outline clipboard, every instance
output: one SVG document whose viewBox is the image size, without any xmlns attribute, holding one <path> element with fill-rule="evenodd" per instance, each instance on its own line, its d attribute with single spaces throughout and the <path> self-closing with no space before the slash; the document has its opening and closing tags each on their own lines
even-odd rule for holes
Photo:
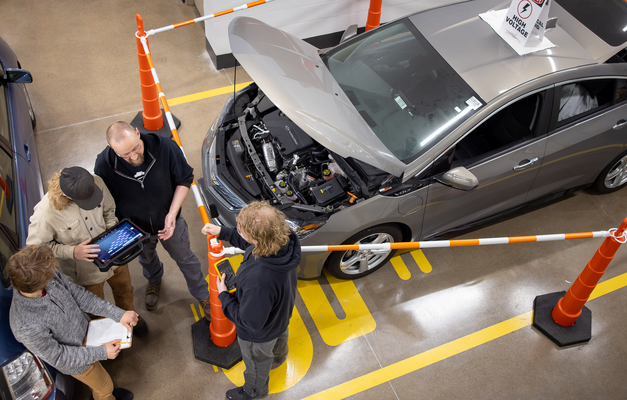
<svg viewBox="0 0 627 400">
<path fill-rule="evenodd" d="M 100 318 L 89 321 L 87 332 L 84 343 L 85 347 L 95 347 L 100 346 L 115 339 L 120 339 L 121 349 L 125 349 L 131 347 L 132 343 L 132 332 L 129 332 L 124 325 L 109 318 Z"/>
<path fill-rule="evenodd" d="M 123 265 L 131 261 L 140 254 L 143 249 L 143 241 L 151 236 L 142 230 L 136 225 L 128 219 L 124 219 L 118 223 L 93 239 L 89 244 L 95 244 L 99 246 L 100 251 L 92 261 L 102 272 L 107 272 L 112 266 Z"/>
</svg>

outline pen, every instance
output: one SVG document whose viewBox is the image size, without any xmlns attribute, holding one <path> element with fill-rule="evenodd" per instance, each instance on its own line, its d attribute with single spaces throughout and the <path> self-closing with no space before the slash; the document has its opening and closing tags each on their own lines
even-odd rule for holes
<svg viewBox="0 0 627 400">
<path fill-rule="evenodd" d="M 127 342 L 118 342 L 114 344 L 118 345 L 117 344 L 123 345 L 121 344 L 127 344 Z M 106 345 L 108 343 L 102 343 L 102 345 Z"/>
</svg>

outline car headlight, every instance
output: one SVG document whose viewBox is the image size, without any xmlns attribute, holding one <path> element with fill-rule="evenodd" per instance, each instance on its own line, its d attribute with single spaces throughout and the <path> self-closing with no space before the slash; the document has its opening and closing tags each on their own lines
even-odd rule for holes
<svg viewBox="0 0 627 400">
<path fill-rule="evenodd" d="M 287 222 L 289 226 L 298 236 L 301 241 L 306 238 L 326 223 L 326 221 L 309 223 L 301 223 L 288 219 Z"/>
<path fill-rule="evenodd" d="M 48 398 L 52 392 L 54 387 L 52 380 L 47 370 L 39 359 L 26 350 L 19 357 L 2 367 L 3 374 L 7 382 L 13 399 L 16 400 L 42 400 Z"/>
<path fill-rule="evenodd" d="M 242 208 L 247 204 L 242 200 L 225 185 L 219 177 L 217 169 L 216 146 L 216 140 L 214 135 L 214 138 L 210 145 L 208 156 L 208 165 L 210 182 L 209 190 L 214 190 L 229 204 L 222 204 L 230 210 L 237 210 Z"/>
</svg>

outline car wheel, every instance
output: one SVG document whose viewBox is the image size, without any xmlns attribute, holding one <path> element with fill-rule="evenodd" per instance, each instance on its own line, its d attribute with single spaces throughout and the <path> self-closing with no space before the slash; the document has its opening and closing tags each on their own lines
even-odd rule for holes
<svg viewBox="0 0 627 400">
<path fill-rule="evenodd" d="M 619 190 L 627 184 L 627 152 L 624 152 L 610 163 L 608 165 L 601 173 L 595 182 L 595 188 L 602 193 L 610 193 Z"/>
<path fill-rule="evenodd" d="M 396 250 L 356 250 L 352 251 L 339 251 L 333 252 L 327 260 L 327 270 L 335 277 L 341 279 L 356 279 L 368 275 L 383 266 L 394 254 Z M 390 225 L 382 225 L 375 227 L 369 228 L 356 234 L 344 242 L 344 244 L 369 244 L 392 243 L 402 240 L 402 232 L 398 227 Z"/>
</svg>

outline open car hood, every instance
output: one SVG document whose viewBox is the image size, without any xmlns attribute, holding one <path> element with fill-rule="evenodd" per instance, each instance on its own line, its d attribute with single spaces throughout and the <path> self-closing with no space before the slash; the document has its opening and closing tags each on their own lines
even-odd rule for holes
<svg viewBox="0 0 627 400">
<path fill-rule="evenodd" d="M 406 165 L 391 153 L 370 128 L 344 93 L 319 56 L 317 48 L 292 35 L 250 17 L 237 17 L 229 24 L 229 37 L 232 53 L 259 87 L 281 111 L 316 141 L 330 150 L 344 157 L 351 157 L 367 163 L 391 174 L 401 177 Z"/>
</svg>

